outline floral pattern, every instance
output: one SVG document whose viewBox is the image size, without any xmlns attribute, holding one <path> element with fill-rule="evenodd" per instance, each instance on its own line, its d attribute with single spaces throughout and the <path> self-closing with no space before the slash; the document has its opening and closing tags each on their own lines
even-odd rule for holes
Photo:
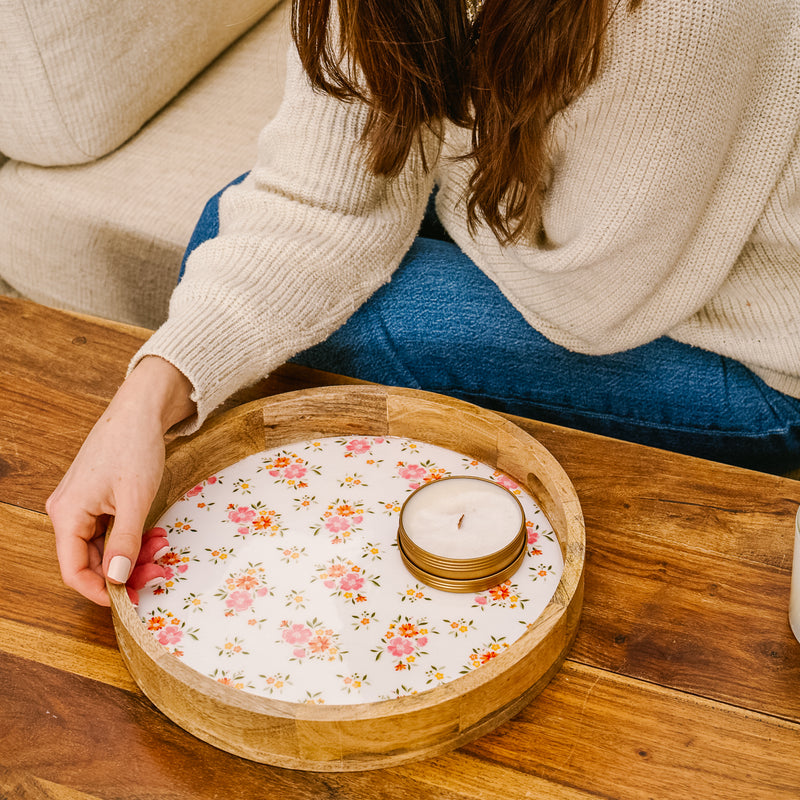
<svg viewBox="0 0 800 800">
<path fill-rule="evenodd" d="M 171 547 L 159 560 L 169 573 L 163 584 L 140 590 L 139 616 L 158 644 L 199 672 L 236 689 L 289 702 L 340 704 L 371 702 L 414 694 L 454 680 L 503 654 L 537 618 L 553 594 L 564 568 L 560 548 L 550 525 L 527 492 L 494 467 L 426 443 L 395 437 L 331 437 L 298 443 L 248 457 L 191 487 L 157 522 Z M 518 496 L 526 515 L 527 553 L 520 569 L 503 584 L 475 594 L 445 593 L 422 584 L 404 569 L 396 544 L 397 523 L 404 499 L 417 487 L 450 475 L 474 475 L 499 482 Z"/>
</svg>

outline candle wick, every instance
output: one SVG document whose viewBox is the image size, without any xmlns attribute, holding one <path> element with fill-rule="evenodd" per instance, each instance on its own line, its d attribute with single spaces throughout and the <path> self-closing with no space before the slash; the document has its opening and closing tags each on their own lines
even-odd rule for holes
<svg viewBox="0 0 800 800">
<path fill-rule="evenodd" d="M 466 515 L 462 514 L 458 521 L 457 528 L 460 529 L 462 525 L 465 516 Z"/>
</svg>

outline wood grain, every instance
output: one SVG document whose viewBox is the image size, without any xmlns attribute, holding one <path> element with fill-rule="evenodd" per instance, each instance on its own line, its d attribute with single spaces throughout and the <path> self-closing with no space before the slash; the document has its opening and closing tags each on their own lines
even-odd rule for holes
<svg viewBox="0 0 800 800">
<path fill-rule="evenodd" d="M 143 800 L 241 798 L 276 795 L 291 798 L 445 798 L 604 797 L 608 798 L 699 797 L 796 798 L 800 792 L 800 762 L 796 757 L 800 729 L 797 725 L 568 662 L 537 699 L 510 722 L 462 750 L 418 764 L 365 773 L 323 775 L 284 770 L 250 762 L 216 750 L 173 725 L 147 703 L 131 694 L 9 656 L 0 656 L 0 681 L 12 691 L 0 712 L 0 751 L 5 762 L 23 765 L 26 773 L 98 797 Z"/>
<path fill-rule="evenodd" d="M 530 706 L 492 733 L 454 753 L 413 765 L 366 773 L 314 775 L 257 765 L 213 749 L 173 725 L 109 666 L 115 640 L 108 611 L 94 606 L 60 585 L 44 502 L 123 376 L 125 366 L 147 333 L 74 316 L 23 301 L 0 298 L 0 502 L 0 704 L 0 797 L 129 800 L 275 796 L 290 798 L 510 798 L 800 797 L 797 671 L 800 647 L 787 631 L 785 601 L 789 577 L 793 518 L 800 500 L 800 483 L 569 430 L 531 420 L 514 420 L 541 441 L 565 468 L 580 495 L 587 531 L 585 604 L 576 642 L 564 667 Z M 358 383 L 345 378 L 288 366 L 240 395 L 241 400 L 317 385 Z"/>
</svg>

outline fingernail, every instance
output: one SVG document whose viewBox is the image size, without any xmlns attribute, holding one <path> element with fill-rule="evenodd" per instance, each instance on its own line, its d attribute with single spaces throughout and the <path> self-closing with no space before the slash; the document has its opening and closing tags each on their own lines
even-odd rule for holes
<svg viewBox="0 0 800 800">
<path fill-rule="evenodd" d="M 121 584 L 127 582 L 131 569 L 131 560 L 124 556 L 118 555 L 111 559 L 108 569 L 107 575 L 110 580 Z"/>
<path fill-rule="evenodd" d="M 170 545 L 166 545 L 153 554 L 153 560 L 156 561 L 160 559 L 170 551 Z"/>
</svg>

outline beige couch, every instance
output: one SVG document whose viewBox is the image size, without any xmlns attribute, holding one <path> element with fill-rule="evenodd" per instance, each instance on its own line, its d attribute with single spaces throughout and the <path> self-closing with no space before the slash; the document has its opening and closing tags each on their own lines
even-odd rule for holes
<svg viewBox="0 0 800 800">
<path fill-rule="evenodd" d="M 207 197 L 253 165 L 258 132 L 276 110 L 283 91 L 284 57 L 289 40 L 288 0 L 174 0 L 168 4 L 154 0 L 61 0 L 14 0 L 0 5 L 0 220 L 0 278 L 20 294 L 46 304 L 155 328 L 166 315 L 169 296 L 177 278 L 182 252 Z"/>
</svg>

